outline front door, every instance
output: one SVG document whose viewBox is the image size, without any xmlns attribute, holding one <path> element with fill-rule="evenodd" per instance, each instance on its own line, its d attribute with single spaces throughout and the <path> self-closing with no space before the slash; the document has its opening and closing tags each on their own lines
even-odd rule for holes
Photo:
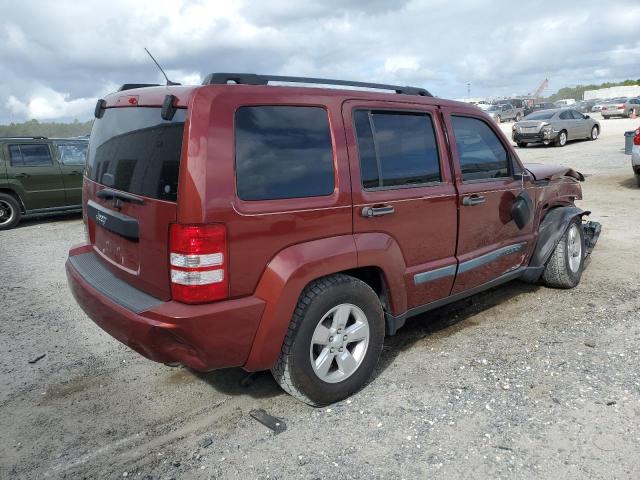
<svg viewBox="0 0 640 480">
<path fill-rule="evenodd" d="M 25 204 L 27 210 L 50 208 L 64 206 L 66 201 L 64 186 L 60 168 L 53 156 L 49 145 L 45 143 L 36 143 L 17 142 L 13 144 L 8 144 L 6 154 L 8 159 L 7 166 L 7 175 L 9 182 L 13 183 Z"/>
<path fill-rule="evenodd" d="M 344 103 L 343 111 L 349 154 L 353 201 L 353 227 L 357 245 L 368 233 L 383 236 L 390 250 L 400 251 L 402 257 L 394 267 L 402 268 L 406 287 L 408 309 L 447 296 L 453 284 L 456 266 L 455 249 L 457 230 L 456 193 L 447 153 L 445 139 L 437 108 L 409 103 L 348 101 Z M 369 261 L 359 253 L 359 263 Z"/>
<path fill-rule="evenodd" d="M 484 284 L 521 266 L 533 239 L 533 221 L 520 230 L 511 218 L 511 208 L 515 199 L 524 189 L 528 189 L 531 200 L 536 200 L 532 182 L 513 176 L 523 170 L 518 161 L 512 157 L 503 135 L 499 134 L 492 123 L 478 116 L 450 109 L 445 116 L 449 132 L 459 196 L 459 233 L 456 253 L 459 263 L 452 295 Z"/>
</svg>

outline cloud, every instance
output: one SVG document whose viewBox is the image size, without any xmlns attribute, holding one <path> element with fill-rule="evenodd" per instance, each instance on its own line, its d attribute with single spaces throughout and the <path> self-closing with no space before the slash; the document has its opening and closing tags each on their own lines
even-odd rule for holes
<svg viewBox="0 0 640 480">
<path fill-rule="evenodd" d="M 552 90 L 569 85 L 640 77 L 640 43 L 635 28 L 640 22 L 640 4 L 635 0 L 621 0 L 604 4 L 593 0 L 566 0 L 532 15 L 505 1 L 445 0 L 375 1 L 329 0 L 322 2 L 303 2 L 292 0 L 249 1 L 179 0 L 113 0 L 107 3 L 96 0 L 47 2 L 25 0 L 0 4 L 0 69 L 3 73 L 0 92 L 0 122 L 24 120 L 30 115 L 55 115 L 47 118 L 90 118 L 96 100 L 107 87 L 131 82 L 162 83 L 163 78 L 142 48 L 147 46 L 175 82 L 197 83 L 209 73 L 219 71 L 304 75 L 423 86 L 438 96 L 452 98 L 465 96 L 468 81 L 475 95 L 502 95 L 532 92 L 544 78 L 549 78 Z"/>
</svg>

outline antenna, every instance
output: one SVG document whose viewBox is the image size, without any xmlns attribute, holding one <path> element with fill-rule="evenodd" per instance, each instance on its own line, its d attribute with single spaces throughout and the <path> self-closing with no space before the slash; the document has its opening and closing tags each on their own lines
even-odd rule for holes
<svg viewBox="0 0 640 480">
<path fill-rule="evenodd" d="M 167 83 L 166 84 L 167 86 L 174 85 L 180 85 L 180 83 L 170 81 L 166 74 L 160 65 L 146 47 L 144 47 L 144 49 L 161 72 L 165 78 Z"/>
</svg>

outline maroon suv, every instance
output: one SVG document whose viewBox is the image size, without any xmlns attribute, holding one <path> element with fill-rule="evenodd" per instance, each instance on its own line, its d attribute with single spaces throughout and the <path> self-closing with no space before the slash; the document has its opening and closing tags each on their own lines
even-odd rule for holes
<svg viewBox="0 0 640 480">
<path fill-rule="evenodd" d="M 282 388 L 313 406 L 327 404 L 352 394 L 367 382 L 379 358 L 385 334 L 392 335 L 408 318 L 516 278 L 567 289 L 579 283 L 585 258 L 597 241 L 600 224 L 581 220 L 586 213 L 573 205 L 581 197 L 580 174 L 568 168 L 524 165 L 492 119 L 473 106 L 437 98 L 418 88 L 317 79 L 236 74 L 211 74 L 201 86 L 126 87 L 98 102 L 83 186 L 87 242 L 71 249 L 66 267 L 72 293 L 87 314 L 108 333 L 150 359 L 205 371 L 225 367 L 241 367 L 249 371 L 270 369 Z M 371 87 L 389 92 L 267 85 L 271 80 Z"/>
</svg>

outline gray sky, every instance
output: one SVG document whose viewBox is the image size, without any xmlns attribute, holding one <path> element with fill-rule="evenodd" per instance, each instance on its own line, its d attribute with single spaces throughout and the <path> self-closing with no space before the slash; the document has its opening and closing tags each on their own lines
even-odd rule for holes
<svg viewBox="0 0 640 480">
<path fill-rule="evenodd" d="M 176 82 L 199 83 L 206 74 L 215 71 L 248 72 L 328 77 L 423 86 L 439 97 L 457 98 L 466 96 L 466 82 L 471 82 L 471 96 L 525 94 L 534 90 L 546 76 L 550 81 L 549 93 L 568 85 L 640 78 L 640 0 L 601 1 L 575 0 L 544 2 L 448 0 L 383 1 L 331 0 L 308 2 L 301 0 L 237 1 L 119 0 L 101 1 L 2 1 L 0 5 L 0 123 L 30 119 L 49 120 L 90 119 L 97 99 L 126 82 L 161 82 L 161 77 L 142 48 L 147 46 Z"/>
</svg>

